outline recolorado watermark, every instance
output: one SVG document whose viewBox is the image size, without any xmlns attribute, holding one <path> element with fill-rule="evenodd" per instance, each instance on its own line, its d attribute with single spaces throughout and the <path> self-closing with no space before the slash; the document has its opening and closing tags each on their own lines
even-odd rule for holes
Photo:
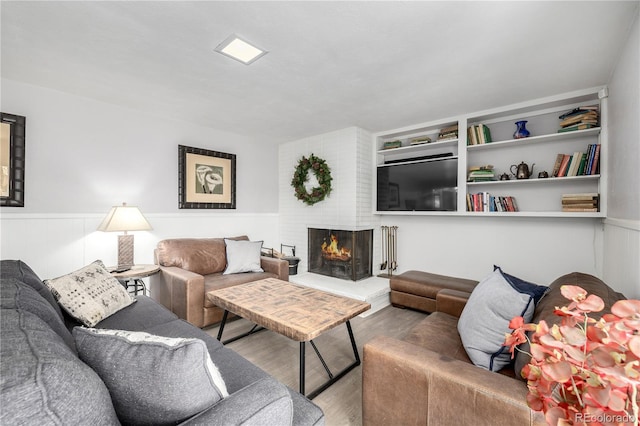
<svg viewBox="0 0 640 426">
<path fill-rule="evenodd" d="M 621 414 L 617 415 L 600 413 L 602 414 L 577 413 L 575 417 L 575 422 L 588 423 L 603 423 L 601 424 L 610 423 L 618 424 L 621 423 L 634 423 L 636 420 L 634 415 L 628 414 Z"/>
</svg>

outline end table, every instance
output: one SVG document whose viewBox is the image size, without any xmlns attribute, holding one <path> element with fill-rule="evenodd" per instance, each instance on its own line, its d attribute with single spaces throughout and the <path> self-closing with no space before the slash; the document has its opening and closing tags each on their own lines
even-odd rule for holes
<svg viewBox="0 0 640 426">
<path fill-rule="evenodd" d="M 121 272 L 111 272 L 112 276 L 119 280 L 126 289 L 133 287 L 133 294 L 138 296 L 138 292 L 141 290 L 143 295 L 147 294 L 146 286 L 143 279 L 159 272 L 159 266 L 150 264 L 142 264 L 138 265 L 133 265 L 129 270 Z M 117 268 L 115 267 L 111 267 L 110 270 Z"/>
</svg>

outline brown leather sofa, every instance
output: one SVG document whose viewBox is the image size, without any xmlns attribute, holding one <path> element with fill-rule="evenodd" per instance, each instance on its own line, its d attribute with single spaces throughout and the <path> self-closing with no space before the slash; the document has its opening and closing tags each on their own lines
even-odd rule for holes
<svg viewBox="0 0 640 426">
<path fill-rule="evenodd" d="M 483 425 L 499 426 L 528 425 L 542 426 L 546 424 L 542 413 L 531 411 L 526 402 L 527 388 L 525 381 L 516 376 L 515 371 L 520 371 L 529 361 L 525 353 L 516 355 L 515 366 L 507 367 L 497 373 L 473 365 L 466 353 L 457 330 L 458 319 L 471 293 L 450 289 L 444 289 L 438 292 L 436 299 L 436 310 L 412 329 L 401 339 L 384 336 L 378 336 L 364 346 L 363 365 L 363 422 L 364 426 L 383 425 L 430 425 L 434 426 Z M 583 273 L 571 273 L 556 279 L 536 306 L 533 322 L 539 322 L 542 318 L 550 324 L 559 322 L 560 318 L 553 314 L 555 306 L 565 306 L 568 302 L 560 293 L 560 286 L 564 284 L 579 285 L 591 294 L 598 294 L 605 302 L 605 312 L 609 310 L 612 304 L 625 296 L 614 291 L 598 278 Z"/>
<path fill-rule="evenodd" d="M 150 276 L 150 294 L 152 298 L 163 305 L 181 318 L 200 328 L 222 321 L 223 309 L 212 304 L 205 294 L 210 291 L 267 278 L 277 278 L 288 281 L 289 271 L 289 263 L 284 260 L 262 256 L 259 261 L 264 272 L 249 272 L 223 275 L 227 262 L 224 238 L 185 238 L 163 240 L 159 242 L 155 251 L 155 261 L 160 267 L 160 273 Z M 231 238 L 235 240 L 248 240 L 247 236 Z"/>
</svg>

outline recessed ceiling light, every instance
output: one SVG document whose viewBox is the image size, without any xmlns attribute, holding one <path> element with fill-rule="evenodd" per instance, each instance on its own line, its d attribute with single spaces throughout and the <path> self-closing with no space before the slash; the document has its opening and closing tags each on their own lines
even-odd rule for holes
<svg viewBox="0 0 640 426">
<path fill-rule="evenodd" d="M 234 34 L 232 34 L 215 48 L 216 51 L 241 62 L 247 65 L 252 63 L 269 52 L 253 45 Z"/>
</svg>

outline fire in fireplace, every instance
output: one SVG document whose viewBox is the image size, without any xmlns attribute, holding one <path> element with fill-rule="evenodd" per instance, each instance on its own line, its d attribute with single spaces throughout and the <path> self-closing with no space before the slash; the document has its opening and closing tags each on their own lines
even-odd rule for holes
<svg viewBox="0 0 640 426">
<path fill-rule="evenodd" d="M 308 271 L 337 278 L 355 281 L 372 276 L 372 245 L 373 229 L 356 231 L 308 228 Z"/>
</svg>

